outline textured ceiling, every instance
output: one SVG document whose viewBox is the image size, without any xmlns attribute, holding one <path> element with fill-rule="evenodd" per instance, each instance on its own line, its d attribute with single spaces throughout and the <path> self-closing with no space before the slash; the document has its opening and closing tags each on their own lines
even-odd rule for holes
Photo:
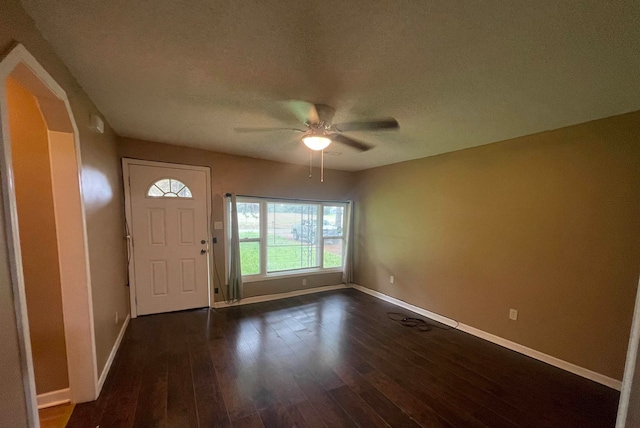
<svg viewBox="0 0 640 428">
<path fill-rule="evenodd" d="M 324 165 L 336 169 L 359 170 L 484 144 L 640 109 L 640 2 L 591 0 L 571 1 L 413 1 L 187 0 L 126 1 L 122 0 L 22 0 L 26 10 L 119 135 L 294 163 L 308 163 L 308 153 L 293 133 L 235 134 L 233 127 L 296 126 L 296 121 L 278 101 L 296 99 L 333 105 L 337 110 L 334 122 L 393 116 L 401 123 L 400 132 L 354 132 L 347 135 L 375 144 L 376 148 L 362 154 L 334 143 Z"/>
</svg>

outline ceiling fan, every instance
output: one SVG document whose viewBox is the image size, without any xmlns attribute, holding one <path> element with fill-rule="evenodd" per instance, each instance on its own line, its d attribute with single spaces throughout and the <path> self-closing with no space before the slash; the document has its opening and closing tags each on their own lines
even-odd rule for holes
<svg viewBox="0 0 640 428">
<path fill-rule="evenodd" d="M 281 131 L 287 130 L 304 133 L 301 140 L 311 150 L 318 151 L 325 150 L 333 141 L 350 147 L 362 152 L 372 149 L 373 145 L 343 135 L 344 132 L 359 131 L 394 130 L 399 128 L 398 122 L 393 118 L 378 120 L 350 122 L 337 124 L 331 123 L 335 114 L 335 109 L 325 104 L 314 104 L 303 101 L 286 101 L 286 106 L 304 125 L 306 129 L 280 127 L 272 128 L 235 128 L 235 131 L 243 133 L 252 132 Z"/>
</svg>

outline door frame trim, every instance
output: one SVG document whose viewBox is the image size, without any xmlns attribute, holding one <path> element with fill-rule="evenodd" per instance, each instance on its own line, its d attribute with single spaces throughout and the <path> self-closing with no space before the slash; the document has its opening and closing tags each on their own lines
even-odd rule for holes
<svg viewBox="0 0 640 428">
<path fill-rule="evenodd" d="M 629 408 L 632 403 L 632 389 L 634 381 L 634 376 L 640 368 L 637 366 L 638 356 L 640 349 L 640 281 L 639 279 L 637 291 L 635 307 L 632 322 L 630 336 L 624 373 L 621 388 L 616 424 L 615 428 L 624 428 L 628 421 L 628 414 Z M 635 400 L 637 403 L 638 399 L 636 396 Z"/>
<path fill-rule="evenodd" d="M 209 167 L 144 160 L 129 158 L 122 158 L 123 183 L 124 191 L 126 231 L 128 270 L 128 276 L 130 292 L 130 298 L 131 318 L 135 318 L 138 316 L 137 311 L 136 297 L 135 270 L 132 243 L 132 235 L 130 229 L 133 217 L 131 202 L 130 183 L 130 176 L 129 167 L 133 165 L 170 168 L 194 171 L 201 171 L 206 173 L 206 196 L 207 218 L 207 289 L 209 305 L 210 308 L 212 303 L 211 288 L 211 271 L 210 267 L 213 262 L 210 249 L 212 209 L 211 178 L 211 168 Z"/>
<path fill-rule="evenodd" d="M 28 50 L 21 44 L 15 44 L 6 55 L 0 55 L 0 164 L 2 168 L 2 201 L 4 208 L 4 217 L 0 222 L 5 230 L 18 336 L 23 374 L 23 382 L 29 426 L 39 426 L 34 370 L 31 346 L 20 241 L 12 156 L 12 144 L 9 127 L 8 104 L 6 93 L 6 79 L 21 67 L 25 66 L 25 82 L 34 77 L 38 82 L 33 85 L 43 85 L 47 94 L 33 94 L 37 100 L 47 127 L 50 132 L 48 120 L 54 120 L 53 114 L 64 113 L 69 121 L 59 131 L 72 135 L 75 151 L 75 163 L 77 168 L 79 199 L 77 207 L 81 218 L 81 243 L 83 258 L 74 262 L 84 274 L 84 280 L 77 283 L 61 278 L 62 304 L 71 400 L 76 403 L 94 400 L 98 397 L 97 383 L 98 378 L 88 240 L 83 192 L 80 135 L 66 92 Z M 51 110 L 42 111 L 42 105 L 51 94 L 59 106 L 49 105 Z M 56 218 L 56 231 L 60 226 Z M 55 190 L 54 186 L 54 204 L 55 208 Z"/>
</svg>

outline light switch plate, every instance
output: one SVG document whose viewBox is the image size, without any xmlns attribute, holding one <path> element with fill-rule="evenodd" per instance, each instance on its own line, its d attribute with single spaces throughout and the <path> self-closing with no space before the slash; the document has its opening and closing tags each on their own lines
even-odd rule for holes
<svg viewBox="0 0 640 428">
<path fill-rule="evenodd" d="M 214 228 L 215 230 L 219 230 L 223 229 L 223 222 L 219 221 L 215 221 L 214 224 Z"/>
</svg>

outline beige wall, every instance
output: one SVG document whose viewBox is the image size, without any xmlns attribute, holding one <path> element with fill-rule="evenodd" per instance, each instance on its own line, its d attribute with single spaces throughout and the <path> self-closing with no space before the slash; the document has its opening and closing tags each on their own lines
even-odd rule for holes
<svg viewBox="0 0 640 428">
<path fill-rule="evenodd" d="M 355 278 L 358 283 L 496 335 L 616 379 L 622 377 L 640 263 L 640 112 L 637 112 L 475 148 L 364 171 L 358 174 Z M 510 307 L 519 310 L 518 322 L 507 319 Z M 389 285 L 389 275 L 395 275 L 395 285 Z"/>
<path fill-rule="evenodd" d="M 81 146 L 83 198 L 85 203 L 88 234 L 98 370 L 100 374 L 114 344 L 128 310 L 128 289 L 126 285 L 126 263 L 123 228 L 122 189 L 119 161 L 116 152 L 116 137 L 107 123 L 105 133 L 101 135 L 88 131 L 90 114 L 99 112 L 49 45 L 41 36 L 30 17 L 24 12 L 18 0 L 3 1 L 0 17 L 0 52 L 5 55 L 16 42 L 22 43 L 66 91 L 78 126 Z M 22 392 L 22 384 L 1 382 L 3 393 L 18 397 Z M 0 421 L 8 411 L 14 414 L 25 405 L 10 409 L 4 403 L 0 408 Z M 3 359 L 3 369 L 16 368 L 20 361 Z M 2 295 L 12 296 L 10 282 L 2 282 Z M 2 330 L 4 335 L 7 326 L 5 317 L 6 311 L 2 313 Z M 114 323 L 114 315 L 116 311 L 120 313 L 120 323 Z M 7 354 L 17 355 L 17 349 L 6 349 Z M 9 336 L 8 347 L 12 343 Z M 13 336 L 8 330 L 6 335 Z M 2 247 L 7 244 L 2 240 Z M 16 423 L 11 426 L 21 426 Z"/>
<path fill-rule="evenodd" d="M 214 221 L 224 221 L 224 205 L 223 194 L 228 192 L 245 195 L 296 198 L 339 200 L 349 199 L 353 183 L 353 173 L 330 170 L 325 171 L 324 184 L 319 181 L 319 171 L 314 171 L 312 180 L 308 178 L 308 167 L 212 152 L 172 145 L 122 138 L 119 145 L 119 152 L 122 157 L 204 166 L 210 167 L 211 171 L 213 214 Z M 308 275 L 306 286 L 301 286 L 302 278 L 294 278 L 246 283 L 244 287 L 244 297 L 275 293 L 279 293 L 325 285 L 333 285 L 342 283 L 340 274 Z M 218 238 L 216 249 L 216 261 L 222 281 L 224 282 L 225 249 L 222 244 L 224 237 L 223 230 L 214 230 L 212 235 Z M 222 300 L 222 295 L 217 295 L 214 300 Z M 215 286 L 220 287 L 216 280 Z"/>
<path fill-rule="evenodd" d="M 35 98 L 13 78 L 9 77 L 6 82 L 16 195 L 23 269 L 37 394 L 69 388 L 62 306 L 62 299 L 50 163 L 48 131 Z"/>
<path fill-rule="evenodd" d="M 126 263 L 126 246 L 124 228 L 123 192 L 121 170 L 117 153 L 116 134 L 105 124 L 105 133 L 101 135 L 89 132 L 89 112 L 96 113 L 95 107 L 85 106 L 85 113 L 74 115 L 81 135 L 82 189 L 87 227 L 93 307 L 98 373 L 102 372 L 129 310 L 129 293 Z M 119 313 L 119 322 L 115 323 L 115 312 Z"/>
</svg>

